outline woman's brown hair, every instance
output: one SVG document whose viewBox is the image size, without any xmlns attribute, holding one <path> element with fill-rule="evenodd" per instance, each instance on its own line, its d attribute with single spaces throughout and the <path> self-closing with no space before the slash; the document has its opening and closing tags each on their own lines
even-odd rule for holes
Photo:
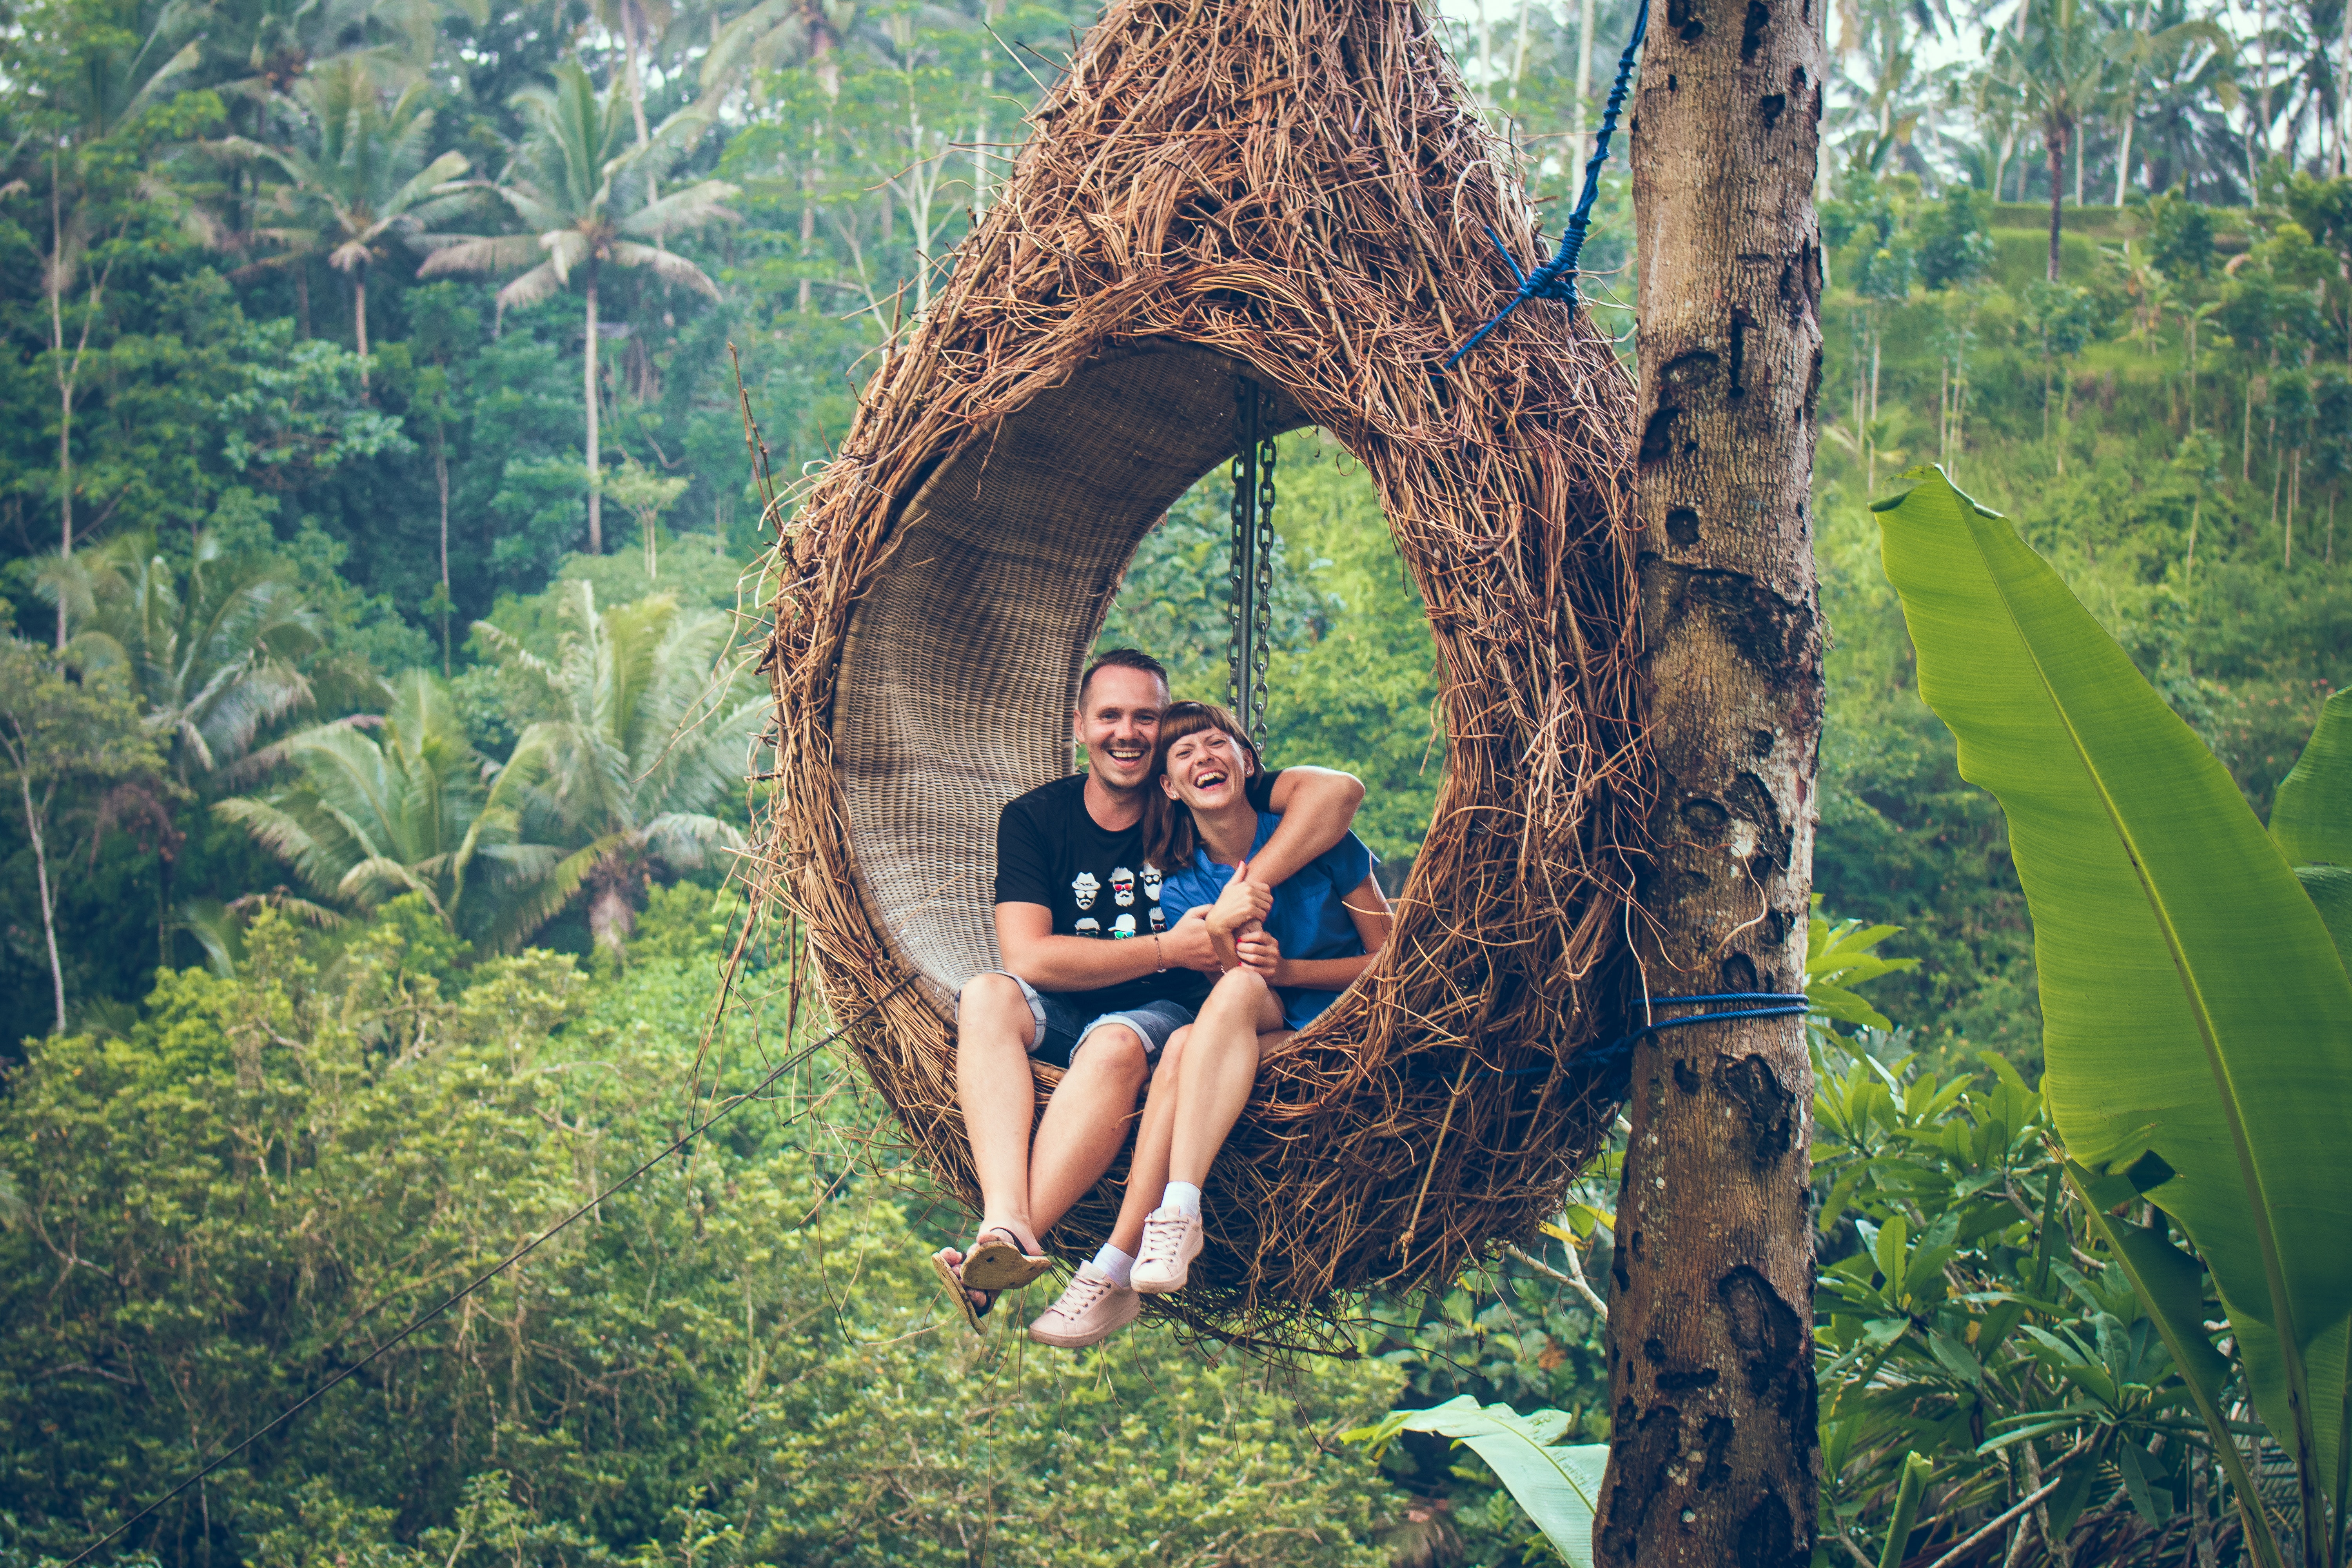
<svg viewBox="0 0 2352 1568">
<path fill-rule="evenodd" d="M 1145 785 L 1143 836 L 1145 859 L 1164 873 L 1190 862 L 1200 842 L 1189 806 L 1168 795 L 1160 782 L 1167 771 L 1169 754 L 1177 741 L 1213 729 L 1229 735 L 1248 761 L 1250 779 L 1264 773 L 1263 760 L 1235 715 L 1219 704 L 1179 700 L 1162 711 L 1158 726 L 1153 761 Z"/>
</svg>

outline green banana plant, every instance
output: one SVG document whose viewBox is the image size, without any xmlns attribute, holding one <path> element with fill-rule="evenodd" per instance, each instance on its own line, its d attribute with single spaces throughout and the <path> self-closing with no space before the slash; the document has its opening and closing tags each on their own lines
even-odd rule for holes
<svg viewBox="0 0 2352 1568">
<path fill-rule="evenodd" d="M 2158 1327 L 2229 1474 L 2252 1551 L 2273 1568 L 2285 1560 L 2225 1420 L 2227 1362 L 2207 1333 L 2200 1263 L 2171 1242 L 2164 1217 L 2144 1226 L 2125 1217 L 2143 1196 L 2194 1245 L 2226 1311 L 2236 1359 L 2258 1413 L 2296 1465 L 2303 1568 L 2343 1567 L 2343 1532 L 2326 1524 L 2345 1496 L 2346 1339 L 2352 1298 L 2352 984 L 2318 908 L 2222 766 L 2135 669 L 2128 658 L 2010 525 L 1927 468 L 1909 471 L 1915 489 L 1877 503 L 1884 556 L 1917 651 L 1920 693 L 1958 738 L 1961 775 L 1999 797 L 2033 921 L 2045 1033 L 2044 1096 L 2067 1152 L 2069 1179 Z M 2342 766 L 2341 731 L 2308 778 L 2285 791 L 2289 834 L 2327 808 L 2306 809 L 2318 777 Z"/>
<path fill-rule="evenodd" d="M 1592 1529 L 1609 1450 L 1608 1444 L 1559 1445 L 1572 1418 L 1554 1409 L 1521 1415 L 1501 1402 L 1482 1408 L 1474 1396 L 1465 1394 L 1429 1409 L 1391 1411 L 1380 1423 L 1340 1434 L 1341 1440 L 1367 1443 L 1374 1458 L 1402 1431 L 1426 1432 L 1454 1438 L 1478 1453 L 1571 1568 L 1593 1568 Z"/>
</svg>

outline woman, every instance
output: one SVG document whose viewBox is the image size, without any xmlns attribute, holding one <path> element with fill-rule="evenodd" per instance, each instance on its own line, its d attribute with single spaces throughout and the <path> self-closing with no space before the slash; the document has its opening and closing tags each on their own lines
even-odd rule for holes
<svg viewBox="0 0 2352 1568">
<path fill-rule="evenodd" d="M 1389 933 L 1389 908 L 1372 876 L 1370 853 L 1353 834 L 1275 889 L 1248 879 L 1248 861 L 1268 840 L 1282 818 L 1251 806 L 1245 786 L 1262 767 L 1255 748 L 1232 713 L 1213 704 L 1178 702 L 1160 715 L 1144 818 L 1146 874 L 1162 876 L 1160 906 L 1175 912 L 1207 905 L 1210 935 L 1227 968 L 1192 1025 L 1172 1036 L 1147 1097 L 1123 1205 L 1108 1245 L 1077 1272 L 1063 1297 L 1029 1328 L 1039 1342 L 1074 1348 L 1096 1343 L 1135 1319 L 1142 1294 L 1181 1290 L 1202 1243 L 1202 1187 L 1220 1148 L 1247 1100 L 1263 1052 L 1280 1045 L 1323 1011 L 1367 966 Z"/>
</svg>

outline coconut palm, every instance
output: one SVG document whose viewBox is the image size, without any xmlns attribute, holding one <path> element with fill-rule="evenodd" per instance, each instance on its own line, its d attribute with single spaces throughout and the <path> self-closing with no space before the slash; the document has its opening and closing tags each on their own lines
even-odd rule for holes
<svg viewBox="0 0 2352 1568">
<path fill-rule="evenodd" d="M 420 893 L 450 928 L 478 935 L 496 928 L 503 901 L 529 896 L 553 870 L 562 855 L 556 847 L 521 843 L 520 774 L 489 767 L 471 745 L 443 684 L 428 672 L 411 669 L 390 683 L 390 703 L 381 719 L 352 718 L 307 729 L 256 755 L 255 763 L 291 764 L 295 782 L 271 795 L 223 799 L 212 810 L 290 865 L 305 883 L 329 901 L 362 911 L 405 892 Z"/>
<path fill-rule="evenodd" d="M 426 161 L 434 118 L 423 82 L 412 83 L 390 101 L 365 58 L 354 56 L 333 60 L 305 77 L 293 89 L 310 128 L 309 146 L 278 147 L 234 137 L 222 144 L 233 152 L 272 163 L 287 176 L 272 201 L 292 222 L 284 226 L 257 230 L 257 236 L 281 245 L 284 254 L 249 268 L 303 264 L 319 252 L 353 280 L 355 334 L 362 389 L 368 386 L 367 269 L 401 247 L 421 247 L 427 226 L 456 215 L 471 200 L 471 192 L 456 183 L 469 166 L 464 155 L 451 151 Z"/>
<path fill-rule="evenodd" d="M 72 426 L 93 327 L 98 323 L 113 264 L 110 259 L 89 275 L 85 264 L 95 243 L 125 231 L 137 196 L 179 207 L 191 221 L 202 222 L 202 209 L 180 203 L 168 180 L 166 162 L 122 142 L 146 111 L 169 99 L 200 61 L 204 9 L 178 0 L 95 0 L 74 34 L 75 47 L 44 58 L 35 51 L 9 68 L 21 102 L 19 134 L 9 156 L 23 178 L 0 184 L 38 197 L 48 238 L 40 260 L 50 369 L 58 396 L 58 485 L 59 555 L 70 557 L 77 547 Z M 56 628 L 56 647 L 64 651 L 69 630 L 62 612 Z"/>
<path fill-rule="evenodd" d="M 654 184 L 700 133 L 707 121 L 693 110 L 667 121 L 644 145 L 628 146 L 629 113 L 618 86 L 600 96 L 577 62 L 559 66 L 552 87 L 526 89 L 514 100 L 530 127 L 514 163 L 496 192 L 527 227 L 526 233 L 448 240 L 425 261 L 422 274 L 526 268 L 497 296 L 501 309 L 529 306 L 568 286 L 575 270 L 582 278 L 586 301 L 583 367 L 590 553 L 602 553 L 598 376 L 599 274 L 604 265 L 651 268 L 658 278 L 719 298 L 717 287 L 700 268 L 660 242 L 736 216 L 723 204 L 738 193 L 732 184 L 708 179 L 656 198 Z"/>
<path fill-rule="evenodd" d="M 2020 28 L 1998 36 L 1991 69 L 2021 96 L 2028 114 L 2040 124 L 2048 162 L 2050 195 L 2047 281 L 2059 282 L 2062 226 L 2061 208 L 2067 153 L 2084 118 L 2096 110 L 2106 99 L 2114 68 L 2108 44 L 2113 23 L 2094 0 L 2048 0 L 2033 7 Z"/>
<path fill-rule="evenodd" d="M 520 736 L 500 783 L 518 785 L 534 836 L 573 847 L 548 878 L 512 909 L 499 931 L 502 941 L 518 941 L 587 891 L 591 931 L 599 944 L 617 949 L 634 923 L 634 900 L 658 866 L 674 871 L 703 865 L 714 850 L 742 850 L 740 832 L 709 813 L 744 775 L 748 744 L 765 720 L 770 700 L 740 681 L 730 616 L 719 611 L 684 609 L 671 594 L 656 594 L 610 613 L 600 610 L 587 583 L 568 584 L 562 612 L 570 624 L 553 660 L 539 658 L 493 626 L 477 623 L 532 721 Z"/>
<path fill-rule="evenodd" d="M 310 687 L 297 660 L 320 645 L 320 624 L 281 560 L 227 553 L 209 532 L 199 534 L 185 567 L 173 564 L 149 536 L 127 535 L 71 557 L 47 556 L 37 563 L 36 589 L 81 625 L 70 646 L 88 668 L 124 670 L 177 782 L 189 785 L 246 756 L 262 728 L 310 700 Z"/>
</svg>

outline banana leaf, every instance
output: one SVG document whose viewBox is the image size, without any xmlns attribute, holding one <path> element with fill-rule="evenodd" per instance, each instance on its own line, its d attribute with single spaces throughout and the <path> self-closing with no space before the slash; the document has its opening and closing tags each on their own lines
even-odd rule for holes
<svg viewBox="0 0 2352 1568">
<path fill-rule="evenodd" d="M 1916 469 L 1917 488 L 1879 504 L 1885 565 L 1904 603 L 1925 699 L 1958 739 L 1961 774 L 1999 797 L 2032 916 L 2043 1013 L 2047 1102 L 2071 1157 L 2090 1172 L 2124 1173 L 2181 1227 L 2204 1258 L 2242 1343 L 2258 1410 L 2295 1459 L 2305 1489 L 2335 1489 L 2343 1405 L 2342 1335 L 2352 1300 L 2352 988 L 2319 912 L 2221 763 L 2168 707 L 2052 570 L 2000 519 L 1957 490 L 1938 469 Z"/>
<path fill-rule="evenodd" d="M 1516 1500 L 1572 1568 L 1593 1568 L 1592 1529 L 1608 1455 L 1607 1444 L 1559 1446 L 1570 1418 L 1558 1411 L 1546 1410 L 1522 1416 L 1502 1403 L 1483 1408 L 1466 1394 L 1430 1409 L 1391 1412 L 1377 1426 L 1342 1434 L 1343 1440 L 1367 1440 L 1382 1445 L 1401 1431 L 1423 1431 L 1456 1438 L 1468 1446 L 1488 1464 Z"/>
<path fill-rule="evenodd" d="M 2333 694 L 2324 706 L 2321 719 L 2297 763 L 2279 786 L 2269 826 L 2271 835 L 2292 861 L 2352 867 L 2352 689 Z"/>
</svg>

